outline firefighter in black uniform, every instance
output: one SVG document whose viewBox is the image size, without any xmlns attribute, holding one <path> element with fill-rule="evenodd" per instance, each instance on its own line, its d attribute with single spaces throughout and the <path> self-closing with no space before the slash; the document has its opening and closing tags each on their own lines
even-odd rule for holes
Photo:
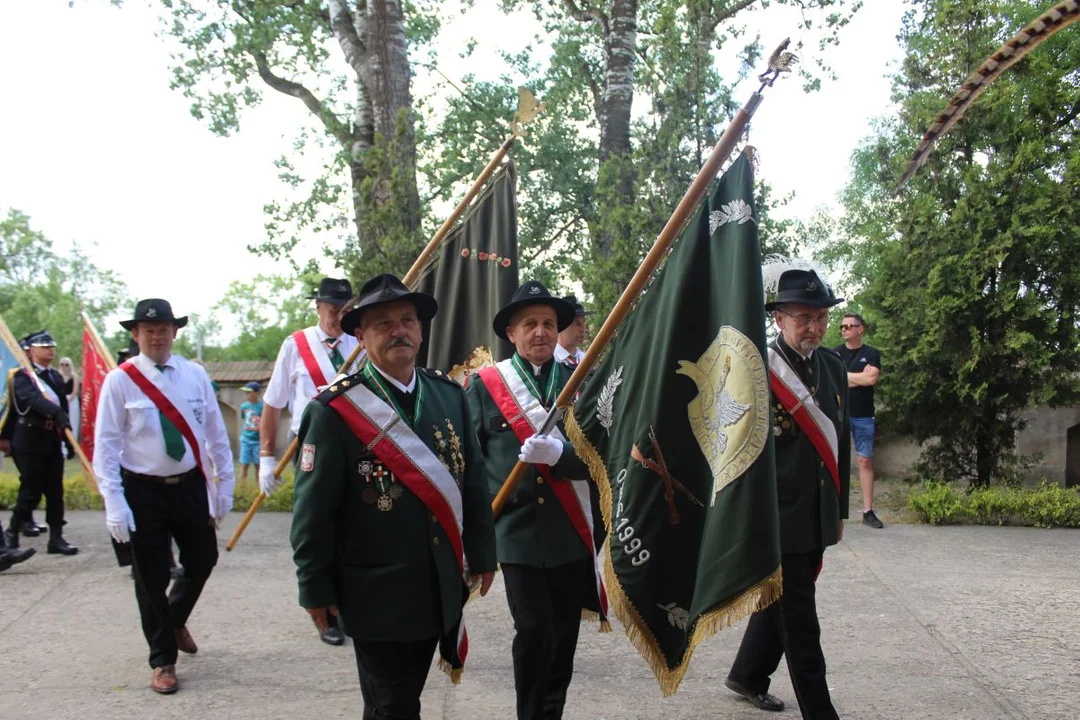
<svg viewBox="0 0 1080 720">
<path fill-rule="evenodd" d="M 46 329 L 28 336 L 22 340 L 33 365 L 33 372 L 19 369 L 13 376 L 10 401 L 12 405 L 7 422 L 14 423 L 11 435 L 12 454 L 21 477 L 20 489 L 9 527 L 5 533 L 6 547 L 19 548 L 19 531 L 44 494 L 47 503 L 46 520 L 49 530 L 47 552 L 51 554 L 74 555 L 79 551 L 63 538 L 64 512 L 63 481 L 65 450 L 64 430 L 70 428 L 63 376 L 50 366 L 55 356 L 56 343 Z"/>
</svg>

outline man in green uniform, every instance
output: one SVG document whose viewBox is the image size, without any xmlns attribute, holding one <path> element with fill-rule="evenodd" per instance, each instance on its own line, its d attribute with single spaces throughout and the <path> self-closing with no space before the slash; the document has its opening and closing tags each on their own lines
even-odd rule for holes
<svg viewBox="0 0 1080 720">
<path fill-rule="evenodd" d="M 557 335 L 575 320 L 574 306 L 550 294 L 541 283 L 529 280 L 516 291 L 511 302 L 494 317 L 494 332 L 515 345 L 515 355 L 471 376 L 466 392 L 473 423 L 485 458 L 489 487 L 494 497 L 518 460 L 531 464 L 496 522 L 497 547 L 516 633 L 512 647 L 518 719 L 561 718 L 572 673 L 582 608 L 605 615 L 606 599 L 597 571 L 586 467 L 563 434 L 561 424 L 547 435 L 537 433 L 572 371 L 554 358 Z"/>
<path fill-rule="evenodd" d="M 836 720 L 838 716 L 830 699 L 816 607 L 815 584 L 825 549 L 842 539 L 849 504 L 850 442 L 847 370 L 836 352 L 820 346 L 829 321 L 829 308 L 841 302 L 814 270 L 794 268 L 779 274 L 776 299 L 765 306 L 773 315 L 781 334 L 769 347 L 770 390 L 773 409 L 783 584 L 781 599 L 751 617 L 740 648 L 725 684 L 762 710 L 783 711 L 784 703 L 769 693 L 770 678 L 784 655 L 804 720 Z"/>
<path fill-rule="evenodd" d="M 345 633 L 353 638 L 366 720 L 420 718 L 420 698 L 437 644 L 442 666 L 457 681 L 468 650 L 463 615 L 468 575 L 480 576 L 482 596 L 491 585 L 496 564 L 494 534 L 484 467 L 462 387 L 438 371 L 414 367 L 424 324 L 437 312 L 437 302 L 430 295 L 409 292 L 396 277 L 384 273 L 364 284 L 356 305 L 341 317 L 342 330 L 364 343 L 369 361 L 361 371 L 333 384 L 306 407 L 299 430 L 300 458 L 296 480 L 291 539 L 299 584 L 299 601 L 323 632 L 329 614 L 338 616 Z"/>
</svg>

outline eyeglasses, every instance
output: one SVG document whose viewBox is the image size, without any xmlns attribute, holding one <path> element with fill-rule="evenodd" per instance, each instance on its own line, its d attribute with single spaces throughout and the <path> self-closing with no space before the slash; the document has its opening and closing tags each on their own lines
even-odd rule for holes
<svg viewBox="0 0 1080 720">
<path fill-rule="evenodd" d="M 855 328 L 862 327 L 862 325 L 854 324 L 841 324 L 841 326 L 840 326 L 842 330 L 850 330 Z"/>
<path fill-rule="evenodd" d="M 816 316 L 804 315 L 793 315 L 783 310 L 778 311 L 792 318 L 798 328 L 805 328 L 812 324 L 816 324 L 820 327 L 827 327 L 829 320 L 828 314 L 824 314 Z"/>
</svg>

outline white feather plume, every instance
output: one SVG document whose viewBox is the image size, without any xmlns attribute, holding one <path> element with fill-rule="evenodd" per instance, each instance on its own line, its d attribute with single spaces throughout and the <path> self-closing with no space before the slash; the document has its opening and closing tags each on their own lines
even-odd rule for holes
<svg viewBox="0 0 1080 720">
<path fill-rule="evenodd" d="M 811 261 L 803 258 L 790 258 L 777 254 L 765 256 L 762 265 L 763 288 L 766 296 L 774 296 L 778 291 L 778 286 L 781 275 L 790 270 L 813 270 L 831 294 L 835 294 L 835 289 L 822 268 Z"/>
</svg>

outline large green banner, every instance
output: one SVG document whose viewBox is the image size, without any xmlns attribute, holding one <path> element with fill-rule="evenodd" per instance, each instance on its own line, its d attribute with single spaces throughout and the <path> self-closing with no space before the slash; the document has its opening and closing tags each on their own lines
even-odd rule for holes
<svg viewBox="0 0 1080 720">
<path fill-rule="evenodd" d="M 764 300 L 751 164 L 743 154 L 715 184 L 607 348 L 568 421 L 570 436 L 598 484 L 609 537 L 604 560 L 609 599 L 632 642 L 652 668 L 665 695 L 676 691 L 698 642 L 774 601 L 781 591 L 778 519 L 767 372 Z"/>
</svg>

